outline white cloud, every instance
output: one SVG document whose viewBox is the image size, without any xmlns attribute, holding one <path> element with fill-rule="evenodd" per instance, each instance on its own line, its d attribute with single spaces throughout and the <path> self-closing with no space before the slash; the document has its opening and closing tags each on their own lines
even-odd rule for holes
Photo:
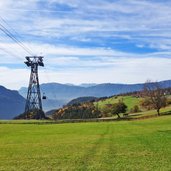
<svg viewBox="0 0 171 171">
<path fill-rule="evenodd" d="M 171 64 L 171 59 L 155 58 L 147 58 L 145 59 L 141 58 L 142 59 L 133 58 L 129 59 L 125 58 L 127 59 L 116 59 L 112 61 L 112 63 L 113 67 L 93 68 L 95 69 L 85 70 L 80 68 L 76 69 L 70 69 L 60 72 L 47 71 L 45 75 L 48 74 L 49 80 L 50 81 L 55 82 L 53 81 L 64 83 L 75 83 L 73 84 L 88 83 L 92 82 L 99 83 L 104 83 L 108 82 L 119 83 L 135 83 L 139 82 L 143 83 L 144 82 L 148 79 L 157 80 L 165 80 L 170 79 L 170 73 L 169 68 Z M 46 79 L 46 75 L 45 77 L 43 73 L 41 73 L 42 77 L 42 82 L 47 82 Z"/>
<path fill-rule="evenodd" d="M 104 58 L 101 64 L 99 62 L 94 64 L 94 68 L 84 70 L 84 67 L 80 68 L 69 68 L 60 70 L 52 69 L 40 68 L 39 77 L 40 75 L 40 83 L 52 82 L 69 83 L 79 84 L 82 83 L 91 83 L 89 82 L 102 83 L 108 82 L 117 83 L 131 83 L 144 82 L 148 79 L 157 80 L 165 80 L 170 79 L 170 73 L 171 59 L 163 58 L 154 58 L 150 57 L 150 58 L 121 58 L 116 59 Z M 11 69 L 4 67 L 0 67 L 0 80 L 1 84 L 9 88 L 14 89 L 18 89 L 22 86 L 27 86 L 28 84 L 30 71 L 28 67 L 28 69 Z M 81 61 L 81 65 L 90 66 L 91 61 L 86 62 Z M 106 67 L 96 67 L 96 65 L 104 65 L 104 60 L 106 63 Z M 74 59 L 78 60 L 77 58 Z M 69 61 L 64 61 L 67 62 Z"/>
<path fill-rule="evenodd" d="M 120 56 L 125 55 L 125 53 L 113 50 L 106 48 L 85 48 L 69 46 L 65 46 L 46 44 L 39 43 L 39 44 L 30 43 L 26 43 L 24 44 L 31 48 L 29 49 L 34 49 L 35 55 L 42 54 L 48 57 L 49 56 L 54 55 L 58 56 L 60 55 L 71 56 L 75 55 L 82 56 L 111 56 L 116 54 Z M 12 52 L 17 55 L 22 59 L 22 55 L 23 57 L 27 55 L 28 55 L 28 53 L 24 51 L 21 47 L 14 43 L 0 43 L 0 48 L 2 48 L 8 50 L 10 49 L 11 51 L 9 52 Z"/>
<path fill-rule="evenodd" d="M 11 69 L 4 67 L 0 67 L 0 84 L 8 88 L 13 89 L 18 89 L 22 86 L 26 86 L 28 85 L 29 71 L 30 70 L 24 69 Z"/>
<path fill-rule="evenodd" d="M 19 0 L 15 1 L 11 0 L 2 0 L 0 4 L 0 14 L 20 35 L 23 42 L 34 51 L 34 55 L 45 55 L 45 65 L 50 69 L 46 72 L 53 78 L 49 81 L 55 81 L 64 83 L 69 82 L 73 83 L 92 82 L 102 83 L 103 82 L 124 82 L 122 83 L 144 82 L 148 78 L 156 80 L 170 79 L 169 70 L 171 62 L 169 58 L 171 53 L 171 2 L 154 1 L 146 0 L 129 0 L 127 1 L 123 0 L 115 1 L 101 0 L 97 1 L 89 0 L 85 1 L 75 0 L 46 0 L 46 7 L 41 6 L 41 0 L 29 0 L 25 1 Z M 0 34 L 1 38 L 0 49 L 1 60 L 0 61 L 0 83 L 11 88 L 18 88 L 23 85 L 27 85 L 29 72 L 23 63 L 25 55 L 29 55 L 23 49 L 4 35 Z M 146 53 L 124 52 L 114 47 L 118 44 L 118 39 L 123 39 L 141 49 L 146 48 L 156 49 L 156 52 Z M 80 44 L 73 45 L 72 41 L 84 43 L 101 43 L 101 47 L 88 45 L 85 49 Z M 71 11 L 62 10 L 53 8 L 59 4 L 58 3 L 67 5 L 74 9 Z M 12 63 L 19 65 L 23 65 L 23 69 L 17 69 L 17 67 L 9 68 Z M 43 68 L 40 73 L 41 82 L 47 82 L 43 74 Z M 8 26 L 0 20 L 6 26 Z"/>
</svg>

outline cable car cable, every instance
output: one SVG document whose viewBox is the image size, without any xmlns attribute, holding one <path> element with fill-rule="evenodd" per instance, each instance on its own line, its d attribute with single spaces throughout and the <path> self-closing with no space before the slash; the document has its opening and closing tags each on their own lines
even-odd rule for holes
<svg viewBox="0 0 171 171">
<path fill-rule="evenodd" d="M 13 30 L 15 29 L 11 27 L 7 21 L 3 18 L 2 17 L 1 15 L 0 18 L 12 31 L 21 39 L 21 36 L 15 31 L 17 30 Z M 28 50 L 30 52 L 31 52 L 32 55 L 33 53 L 33 51 L 28 47 L 23 44 L 25 43 L 22 43 L 23 42 L 17 39 L 17 41 L 21 43 L 24 48 Z M 14 35 L 6 28 L 11 34 L 11 36 L 12 34 L 14 38 Z M 1 23 L 1 25 L 2 25 L 2 24 Z M 15 39 L 16 39 L 16 38 L 15 37 Z"/>
</svg>

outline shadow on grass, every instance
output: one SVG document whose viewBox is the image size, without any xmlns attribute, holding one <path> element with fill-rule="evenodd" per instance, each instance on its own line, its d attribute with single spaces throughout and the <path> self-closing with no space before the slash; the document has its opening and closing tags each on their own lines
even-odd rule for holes
<svg viewBox="0 0 171 171">
<path fill-rule="evenodd" d="M 171 135 L 171 130 L 159 130 L 158 132 L 167 134 Z"/>
<path fill-rule="evenodd" d="M 161 115 L 171 115 L 171 111 L 166 111 L 168 112 L 162 112 Z"/>
</svg>

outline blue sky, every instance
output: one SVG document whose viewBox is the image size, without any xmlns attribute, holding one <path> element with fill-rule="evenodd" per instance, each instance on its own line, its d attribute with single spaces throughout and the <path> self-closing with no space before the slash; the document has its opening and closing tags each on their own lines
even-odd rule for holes
<svg viewBox="0 0 171 171">
<path fill-rule="evenodd" d="M 80 84 L 81 83 L 103 83 L 107 82 L 116 83 L 135 83 L 144 82 L 148 79 L 156 81 L 171 79 L 170 69 L 171 65 L 171 0 L 101 0 L 96 1 L 92 0 L 29 0 L 25 1 L 21 0 L 1 0 L 0 5 L 0 23 L 7 28 L 33 52 L 33 55 L 43 55 L 46 68 L 40 68 L 40 82 L 54 82 Z M 30 55 L 8 37 L 1 31 L 0 34 L 0 84 L 12 89 L 17 89 L 23 86 L 28 86 L 29 70 L 23 63 L 25 56 Z"/>
</svg>

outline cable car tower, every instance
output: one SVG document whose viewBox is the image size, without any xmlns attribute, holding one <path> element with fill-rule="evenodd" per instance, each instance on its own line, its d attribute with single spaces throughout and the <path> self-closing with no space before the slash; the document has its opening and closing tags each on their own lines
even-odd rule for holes
<svg viewBox="0 0 171 171">
<path fill-rule="evenodd" d="M 23 62 L 29 67 L 31 67 L 31 71 L 29 85 L 27 95 L 26 103 L 25 108 L 25 112 L 28 119 L 28 113 L 30 112 L 34 112 L 34 111 L 38 112 L 38 119 L 42 119 L 42 112 L 43 112 L 42 105 L 40 89 L 38 74 L 38 68 L 39 66 L 44 67 L 43 58 L 43 56 L 27 56 L 26 59 L 27 61 Z"/>
</svg>

